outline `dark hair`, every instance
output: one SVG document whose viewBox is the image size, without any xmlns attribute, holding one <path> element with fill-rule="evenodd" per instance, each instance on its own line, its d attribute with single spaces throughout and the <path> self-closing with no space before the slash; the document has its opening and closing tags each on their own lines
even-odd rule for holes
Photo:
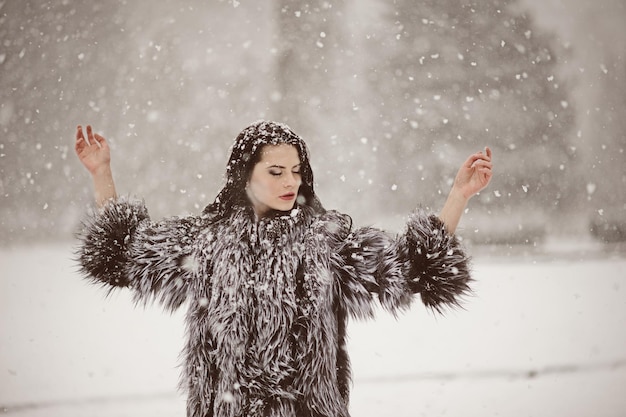
<svg viewBox="0 0 626 417">
<path fill-rule="evenodd" d="M 251 205 L 245 189 L 254 167 L 261 160 L 261 150 L 266 145 L 275 145 L 286 144 L 293 145 L 297 150 L 301 166 L 300 170 L 302 182 L 299 189 L 297 204 L 311 207 L 317 212 L 324 212 L 324 208 L 314 192 L 314 186 L 313 173 L 310 165 L 308 148 L 302 138 L 293 132 L 287 125 L 270 121 L 257 121 L 244 129 L 237 137 L 232 147 L 226 170 L 226 184 L 218 194 L 214 202 L 205 208 L 204 212 L 222 218 L 227 216 L 238 207 L 250 207 Z"/>
</svg>

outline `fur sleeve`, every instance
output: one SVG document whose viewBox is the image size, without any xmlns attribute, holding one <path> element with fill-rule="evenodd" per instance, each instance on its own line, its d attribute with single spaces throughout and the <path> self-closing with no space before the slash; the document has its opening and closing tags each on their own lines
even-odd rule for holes
<svg viewBox="0 0 626 417">
<path fill-rule="evenodd" d="M 398 239 L 400 257 L 408 266 L 408 281 L 411 292 L 420 293 L 422 301 L 426 306 L 442 312 L 445 307 L 459 306 L 462 297 L 471 293 L 470 285 L 471 280 L 470 259 L 461 245 L 457 237 L 447 231 L 444 224 L 436 215 L 428 214 L 422 211 L 416 211 L 409 219 L 406 232 Z"/>
<path fill-rule="evenodd" d="M 333 267 L 340 276 L 340 295 L 347 309 L 353 316 L 368 317 L 373 315 L 373 299 L 374 293 L 383 307 L 394 313 L 410 306 L 413 294 L 420 293 L 423 304 L 440 312 L 447 306 L 459 305 L 459 297 L 469 292 L 470 273 L 468 259 L 455 236 L 448 233 L 438 217 L 419 211 L 410 216 L 405 232 L 397 237 L 375 228 L 365 227 L 353 230 L 346 219 L 334 221 L 343 225 L 334 229 L 340 231 L 333 234 L 337 249 L 332 253 Z M 333 214 L 339 219 L 343 215 Z"/>
<path fill-rule="evenodd" d="M 172 311 L 184 302 L 186 294 L 186 284 L 193 268 L 190 256 L 199 225 L 198 218 L 172 218 L 157 222 L 151 222 L 143 202 L 133 202 L 118 198 L 87 218 L 79 235 L 80 245 L 78 251 L 78 259 L 82 273 L 94 282 L 117 287 L 131 287 L 134 291 L 135 301 L 145 303 L 155 298 Z"/>
</svg>

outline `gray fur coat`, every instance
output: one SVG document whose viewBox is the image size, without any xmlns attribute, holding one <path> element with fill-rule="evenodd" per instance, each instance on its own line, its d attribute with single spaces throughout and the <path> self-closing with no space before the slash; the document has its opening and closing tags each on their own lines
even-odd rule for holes
<svg viewBox="0 0 626 417">
<path fill-rule="evenodd" d="M 373 316 L 376 300 L 392 313 L 408 308 L 415 294 L 419 293 L 423 303 L 437 310 L 459 303 L 459 297 L 469 291 L 470 276 L 468 259 L 454 235 L 448 234 L 438 217 L 419 211 L 410 216 L 405 232 L 395 237 L 374 228 L 353 228 L 349 216 L 332 211 L 320 215 L 305 207 L 296 208 L 288 215 L 256 220 L 250 209 L 236 209 L 230 217 L 218 220 L 205 215 L 151 222 L 143 203 L 119 199 L 94 214 L 83 225 L 78 256 L 83 273 L 95 281 L 112 287 L 129 287 L 140 304 L 157 300 L 169 311 L 186 304 L 186 341 L 181 385 L 188 395 L 187 414 L 191 417 L 271 416 L 276 417 L 347 417 L 350 376 L 349 361 L 344 342 L 347 317 L 368 318 Z"/>
</svg>

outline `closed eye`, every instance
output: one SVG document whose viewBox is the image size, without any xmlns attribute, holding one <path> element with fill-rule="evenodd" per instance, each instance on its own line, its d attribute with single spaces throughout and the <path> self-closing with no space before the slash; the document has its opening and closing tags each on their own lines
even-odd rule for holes
<svg viewBox="0 0 626 417">
<path fill-rule="evenodd" d="M 272 166 L 268 171 L 270 175 L 278 177 L 282 175 L 283 175 L 284 171 L 286 168 L 282 166 Z M 301 175 L 301 171 L 299 165 L 292 167 L 292 174 L 297 175 Z"/>
</svg>

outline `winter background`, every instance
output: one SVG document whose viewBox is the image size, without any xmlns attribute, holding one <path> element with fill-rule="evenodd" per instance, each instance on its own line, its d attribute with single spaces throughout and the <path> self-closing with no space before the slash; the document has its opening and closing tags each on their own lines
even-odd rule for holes
<svg viewBox="0 0 626 417">
<path fill-rule="evenodd" d="M 90 178 L 73 154 L 75 126 L 91 124 L 111 142 L 114 172 L 120 193 L 145 198 L 153 218 L 199 212 L 219 191 L 230 144 L 241 128 L 260 118 L 285 122 L 309 142 L 318 193 L 326 206 L 350 213 L 358 225 L 370 224 L 399 231 L 407 214 L 418 204 L 436 210 L 442 205 L 457 168 L 467 155 L 488 145 L 493 149 L 496 172 L 490 188 L 471 201 L 458 231 L 474 257 L 475 295 L 465 301 L 465 308 L 438 316 L 418 305 L 397 319 L 381 311 L 376 322 L 351 322 L 349 346 L 355 371 L 351 409 L 354 416 L 626 416 L 626 248 L 626 0 L 540 0 L 453 0 L 205 1 L 36 1 L 0 0 L 0 413 L 13 416 L 184 416 L 184 397 L 176 392 L 184 313 L 166 314 L 157 306 L 136 310 L 123 290 L 110 296 L 80 279 L 73 257 L 73 233 L 93 199 Z"/>
</svg>

